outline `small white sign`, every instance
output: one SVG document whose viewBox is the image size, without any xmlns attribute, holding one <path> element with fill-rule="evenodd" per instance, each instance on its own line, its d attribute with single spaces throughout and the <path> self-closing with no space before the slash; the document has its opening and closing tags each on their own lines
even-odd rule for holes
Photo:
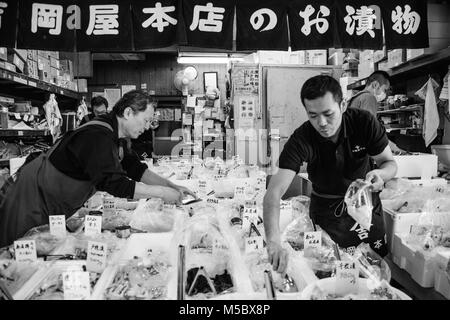
<svg viewBox="0 0 450 320">
<path fill-rule="evenodd" d="M 259 216 L 258 216 L 256 207 L 244 207 L 244 209 L 242 217 L 242 227 L 245 232 L 249 231 L 250 229 L 251 224 L 252 222 L 255 226 L 257 225 Z"/>
<path fill-rule="evenodd" d="M 37 260 L 37 256 L 36 245 L 35 240 L 20 240 L 18 241 L 14 241 L 15 260 L 19 262 L 30 262 L 35 261 Z"/>
<path fill-rule="evenodd" d="M 263 177 L 257 177 L 256 182 L 256 187 L 257 191 L 266 191 L 266 176 L 261 176 Z"/>
<path fill-rule="evenodd" d="M 88 241 L 88 246 L 86 266 L 88 271 L 100 273 L 106 268 L 107 250 L 107 244 L 99 242 L 92 241 Z"/>
<path fill-rule="evenodd" d="M 62 276 L 63 276 L 63 282 L 64 300 L 84 300 L 90 298 L 90 283 L 89 272 L 75 271 L 71 271 L 69 272 L 64 272 Z"/>
<path fill-rule="evenodd" d="M 116 202 L 114 197 L 103 197 L 103 212 L 106 213 L 115 213 L 116 207 Z"/>
<path fill-rule="evenodd" d="M 49 217 L 49 221 L 50 233 L 55 236 L 58 237 L 65 237 L 66 235 L 66 220 L 64 215 L 50 215 Z"/>
<path fill-rule="evenodd" d="M 304 237 L 304 247 L 305 249 L 312 248 L 320 248 L 322 245 L 322 233 L 321 231 L 318 231 L 314 232 L 305 232 Z"/>
<path fill-rule="evenodd" d="M 245 186 L 236 186 L 234 192 L 234 199 L 237 200 L 244 200 L 245 198 Z"/>
<path fill-rule="evenodd" d="M 198 189 L 199 193 L 206 194 L 208 191 L 208 184 L 206 180 L 198 180 Z"/>
<path fill-rule="evenodd" d="M 349 260 L 347 261 L 336 261 L 336 294 L 340 295 L 353 294 L 358 294 L 358 287 L 359 271 L 355 262 Z"/>
<path fill-rule="evenodd" d="M 259 252 L 259 251 L 263 250 L 263 237 L 261 236 L 253 236 L 245 239 L 245 253 Z"/>
<path fill-rule="evenodd" d="M 101 234 L 102 221 L 102 217 L 100 216 L 86 215 L 85 220 L 85 234 L 88 236 L 94 236 L 100 234 Z"/>
<path fill-rule="evenodd" d="M 219 204 L 219 200 L 216 198 L 207 198 L 207 203 L 217 205 Z"/>
</svg>

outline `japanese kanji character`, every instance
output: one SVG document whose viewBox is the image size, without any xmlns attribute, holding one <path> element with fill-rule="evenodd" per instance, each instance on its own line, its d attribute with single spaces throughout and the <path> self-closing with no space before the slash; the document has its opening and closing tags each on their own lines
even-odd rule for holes
<svg viewBox="0 0 450 320">
<path fill-rule="evenodd" d="M 223 13 L 225 12 L 225 8 L 219 7 L 214 7 L 212 3 L 207 3 L 206 6 L 201 5 L 197 5 L 194 7 L 193 20 L 189 30 L 193 31 L 198 28 L 200 31 L 209 32 L 222 32 L 222 21 L 224 17 Z M 207 19 L 200 19 L 200 12 L 208 12 Z"/>
<path fill-rule="evenodd" d="M 408 34 L 410 33 L 415 34 L 419 27 L 421 19 L 420 15 L 416 11 L 411 11 L 411 7 L 409 5 L 404 6 L 405 9 L 403 13 L 401 6 L 396 6 L 395 11 L 393 9 L 391 16 L 392 22 L 394 22 L 392 29 L 398 33 L 402 34 L 404 30 L 404 34 Z M 402 24 L 403 21 L 403 26 Z"/>
<path fill-rule="evenodd" d="M 360 224 L 356 223 L 355 224 L 350 230 L 350 231 L 354 231 L 358 233 L 358 236 L 360 239 L 361 240 L 368 238 L 368 230 L 365 229 L 360 226 L 357 230 L 357 228 L 359 225 Z"/>
<path fill-rule="evenodd" d="M 311 32 L 311 27 L 315 24 L 318 32 L 321 34 L 325 33 L 329 29 L 329 24 L 328 20 L 324 18 L 330 16 L 330 11 L 328 7 L 321 5 L 315 19 L 310 20 L 311 15 L 316 11 L 312 5 L 307 5 L 304 11 L 300 11 L 299 14 L 304 20 L 304 24 L 301 30 L 305 35 L 309 35 Z"/>
<path fill-rule="evenodd" d="M 154 8 L 144 8 L 142 11 L 147 14 L 152 14 L 147 20 L 142 23 L 142 27 L 146 28 L 151 25 L 152 27 L 157 28 L 158 32 L 163 32 L 165 27 L 169 26 L 169 24 L 177 25 L 177 20 L 169 16 L 167 12 L 175 12 L 175 6 L 162 7 L 161 3 L 157 2 Z"/>
<path fill-rule="evenodd" d="M 377 249 L 381 248 L 383 244 L 382 245 L 382 240 L 378 240 L 374 242 L 374 247 Z"/>
<path fill-rule="evenodd" d="M 37 3 L 33 3 L 32 8 L 31 31 L 36 34 L 38 28 L 45 28 L 50 29 L 48 34 L 55 35 L 59 35 L 61 32 L 62 21 L 63 7 L 60 5 L 54 5 Z"/>
<path fill-rule="evenodd" d="M 254 12 L 250 18 L 250 22 L 253 28 L 260 31 L 260 32 L 274 29 L 277 24 L 277 16 L 273 10 L 265 8 L 263 8 Z M 262 30 L 258 30 L 262 27 L 265 21 L 265 15 L 267 15 L 269 19 L 269 22 L 266 27 L 265 26 Z"/>
<path fill-rule="evenodd" d="M 89 25 L 86 31 L 86 35 L 117 35 L 119 32 L 118 28 L 119 26 L 118 20 L 119 6 L 117 5 L 90 5 L 90 14 Z"/>
<path fill-rule="evenodd" d="M 0 2 L 0 29 L 1 27 L 1 19 L 2 15 L 4 12 L 3 8 L 4 9 L 7 8 L 8 4 L 4 2 Z"/>
<path fill-rule="evenodd" d="M 351 6 L 347 5 L 346 7 L 347 15 L 344 19 L 344 22 L 346 22 L 346 32 L 351 35 L 353 35 L 355 30 L 355 25 L 357 22 L 356 33 L 357 35 L 361 35 L 367 32 L 373 38 L 375 37 L 374 28 L 374 21 L 377 18 L 375 14 L 373 9 L 366 6 L 361 6 L 361 8 L 356 10 Z"/>
</svg>

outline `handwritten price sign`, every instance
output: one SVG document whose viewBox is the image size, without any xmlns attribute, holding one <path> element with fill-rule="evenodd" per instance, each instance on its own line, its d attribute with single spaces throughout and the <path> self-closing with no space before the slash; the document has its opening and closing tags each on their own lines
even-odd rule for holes
<svg viewBox="0 0 450 320">
<path fill-rule="evenodd" d="M 341 295 L 352 294 L 350 293 L 357 294 L 358 292 L 358 287 L 359 271 L 354 261 L 336 261 L 336 293 Z"/>
<path fill-rule="evenodd" d="M 101 234 L 102 221 L 102 217 L 100 216 L 86 215 L 85 220 L 85 234 L 88 236 L 94 236 L 100 234 Z"/>
<path fill-rule="evenodd" d="M 106 266 L 107 252 L 107 245 L 103 243 L 99 242 L 89 241 L 88 244 L 87 259 L 86 266 L 88 271 L 100 273 L 104 270 Z"/>
<path fill-rule="evenodd" d="M 66 235 L 66 223 L 65 216 L 63 215 L 50 215 L 49 218 L 50 233 L 55 236 L 58 237 L 65 237 Z"/>
<path fill-rule="evenodd" d="M 90 285 L 89 272 L 75 271 L 68 272 L 63 272 L 63 282 L 64 300 L 84 300 L 90 298 Z"/>
<path fill-rule="evenodd" d="M 15 260 L 19 262 L 29 262 L 36 261 L 37 259 L 36 245 L 35 240 L 24 240 L 20 241 L 14 241 Z"/>
</svg>

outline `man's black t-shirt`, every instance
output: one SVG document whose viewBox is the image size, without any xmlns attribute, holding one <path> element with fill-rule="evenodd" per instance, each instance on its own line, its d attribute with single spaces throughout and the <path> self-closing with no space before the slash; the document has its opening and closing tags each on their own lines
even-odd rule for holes
<svg viewBox="0 0 450 320">
<path fill-rule="evenodd" d="M 344 196 L 351 182 L 359 178 L 364 179 L 367 172 L 372 169 L 370 157 L 381 153 L 389 145 L 385 130 L 376 118 L 367 111 L 358 109 L 347 109 L 343 115 L 341 128 L 337 144 L 323 137 L 316 131 L 309 121 L 300 126 L 291 136 L 284 147 L 279 159 L 279 168 L 292 170 L 298 173 L 303 162 L 307 162 L 307 171 L 315 192 L 322 194 Z"/>
</svg>

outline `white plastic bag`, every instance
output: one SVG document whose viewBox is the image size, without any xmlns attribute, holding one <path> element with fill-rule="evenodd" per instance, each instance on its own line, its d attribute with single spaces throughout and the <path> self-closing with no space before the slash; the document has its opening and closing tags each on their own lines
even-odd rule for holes
<svg viewBox="0 0 450 320">
<path fill-rule="evenodd" d="M 180 210 L 176 208 L 165 208 L 161 199 L 156 198 L 147 200 L 143 199 L 140 200 L 136 209 L 133 214 L 130 224 L 131 227 L 136 229 L 148 232 L 167 232 L 172 230 L 174 225 L 174 220 L 175 216 Z"/>
<path fill-rule="evenodd" d="M 373 206 L 372 204 L 371 193 L 368 188 L 370 184 L 362 180 L 355 180 L 349 187 L 345 195 L 344 200 L 347 206 L 347 210 L 349 215 L 359 224 L 366 230 L 370 230 L 372 218 L 372 212 Z"/>
</svg>

